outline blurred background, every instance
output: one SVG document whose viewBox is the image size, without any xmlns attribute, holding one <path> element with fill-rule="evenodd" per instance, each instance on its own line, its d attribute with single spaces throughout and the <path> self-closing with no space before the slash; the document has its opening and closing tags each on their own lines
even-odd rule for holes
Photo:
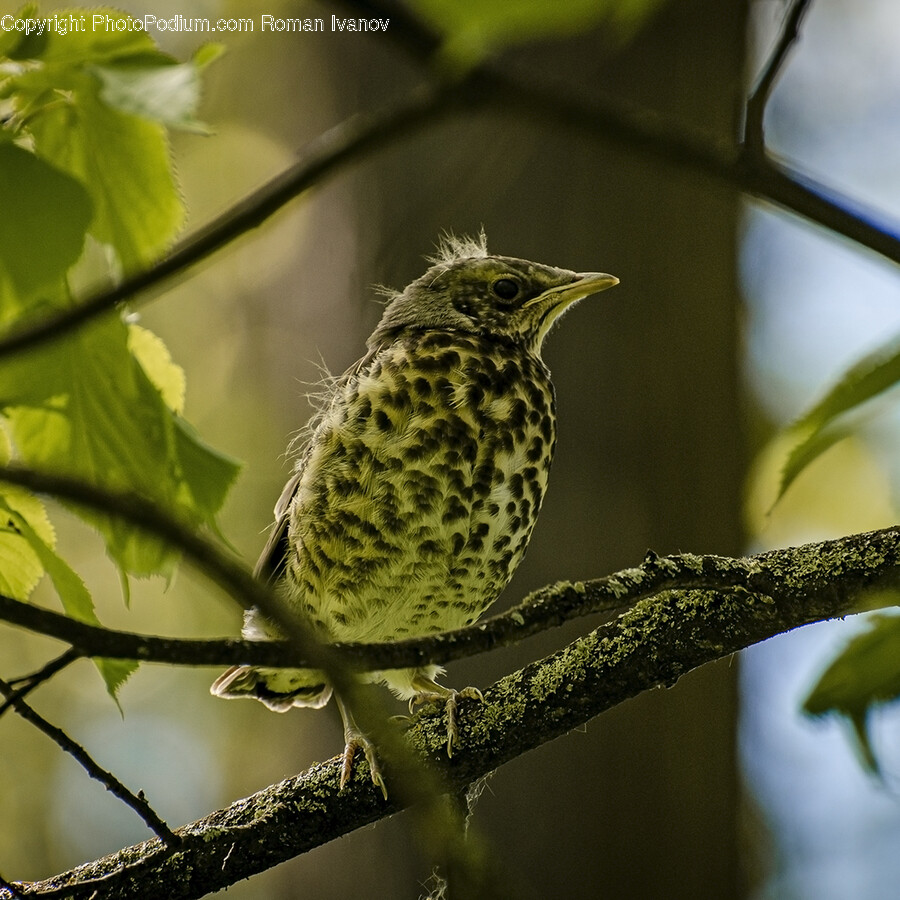
<svg viewBox="0 0 900 900">
<path fill-rule="evenodd" d="M 639 562 L 646 551 L 736 554 L 890 525 L 900 417 L 891 408 L 804 473 L 778 508 L 767 516 L 777 461 L 761 451 L 776 428 L 799 414 L 852 360 L 900 328 L 900 281 L 887 264 L 794 218 L 727 192 L 695 176 L 518 116 L 461 114 L 328 180 L 140 310 L 187 372 L 187 415 L 209 442 L 246 462 L 222 519 L 223 532 L 252 563 L 291 465 L 284 448 L 312 412 L 307 396 L 326 369 L 337 374 L 359 357 L 381 310 L 371 285 L 401 287 L 420 274 L 441 230 L 487 233 L 491 250 L 570 268 L 614 272 L 622 286 L 585 302 L 569 315 L 545 348 L 559 396 L 560 439 L 550 490 L 527 558 L 498 608 L 555 579 L 595 577 Z M 874 725 L 885 773 L 883 784 L 863 774 L 839 724 L 805 720 L 798 707 L 819 672 L 859 624 L 852 620 L 804 629 L 687 675 L 673 688 L 648 693 L 494 773 L 478 803 L 476 820 L 519 897 L 878 898 L 890 895 L 900 873 L 897 777 L 900 719 L 888 708 Z M 334 709 L 274 715 L 258 704 L 222 703 L 207 694 L 215 671 L 144 666 L 121 691 L 121 716 L 90 663 L 83 662 L 34 696 L 36 705 L 177 826 L 338 753 L 342 738 Z M 202 114 L 213 135 L 177 135 L 174 155 L 194 228 L 287 166 L 307 142 L 354 111 L 375 109 L 419 82 L 422 73 L 383 35 L 261 33 L 226 36 L 227 54 L 211 68 Z M 611 95 L 663 113 L 725 141 L 738 131 L 743 97 L 776 37 L 786 6 L 779 0 L 670 0 L 628 37 L 610 26 L 507 51 L 502 60 L 512 73 L 587 99 Z M 900 8 L 891 0 L 816 0 L 766 118 L 771 149 L 888 218 L 900 216 Z M 148 836 L 138 820 L 36 731 L 8 715 L 0 723 L 0 869 L 6 878 L 41 878 Z M 415 897 L 426 894 L 431 865 L 411 851 L 410 821 L 400 814 L 230 889 L 234 898 Z M 239 612 L 186 569 L 169 584 L 135 583 L 129 610 L 99 541 L 59 513 L 60 547 L 92 588 L 105 624 L 160 634 L 219 636 L 238 632 Z M 522 645 L 451 666 L 447 683 L 485 685 L 583 633 L 593 623 L 581 621 Z M 248 0 L 157 3 L 157 16 L 354 15 L 348 7 Z M 0 638 L 6 672 L 29 672 L 60 649 L 54 643 L 7 630 Z M 164 47 L 183 58 L 200 44 L 197 34 L 160 35 Z M 151 11 L 136 3 L 121 4 L 136 16 Z M 35 598 L 56 607 L 49 590 Z"/>
</svg>

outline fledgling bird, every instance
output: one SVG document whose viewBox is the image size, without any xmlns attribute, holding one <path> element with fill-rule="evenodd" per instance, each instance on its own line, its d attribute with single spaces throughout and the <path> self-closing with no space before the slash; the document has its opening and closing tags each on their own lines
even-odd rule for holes
<svg viewBox="0 0 900 900">
<path fill-rule="evenodd" d="M 257 575 L 279 581 L 289 608 L 311 624 L 323 640 L 385 642 L 460 628 L 477 620 L 504 589 L 525 553 L 545 492 L 556 440 L 555 399 L 549 371 L 540 356 L 543 340 L 554 322 L 578 300 L 616 285 L 619 279 L 603 273 L 577 273 L 514 258 L 488 255 L 483 233 L 478 240 L 446 238 L 426 273 L 390 299 L 378 326 L 367 341 L 368 353 L 331 386 L 292 476 L 276 506 L 276 524 L 257 566 Z M 279 713 L 294 706 L 323 707 L 334 692 L 321 671 L 238 666 L 229 669 L 214 682 L 211 693 L 224 698 L 253 697 Z M 440 665 L 366 673 L 364 680 L 384 682 L 401 700 L 445 702 L 448 716 L 448 753 L 457 739 L 456 708 L 458 696 L 481 697 L 474 687 L 458 692 L 437 683 Z M 374 749 L 336 695 L 346 732 L 341 784 L 346 784 L 357 748 L 365 751 L 374 781 L 385 790 Z M 276 629 L 254 610 L 246 613 L 243 634 L 252 640 L 277 637 Z"/>
</svg>

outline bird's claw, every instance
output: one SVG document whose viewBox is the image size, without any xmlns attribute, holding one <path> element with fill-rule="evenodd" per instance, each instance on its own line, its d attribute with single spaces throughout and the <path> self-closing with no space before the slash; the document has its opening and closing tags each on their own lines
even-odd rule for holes
<svg viewBox="0 0 900 900">
<path fill-rule="evenodd" d="M 483 694 L 479 689 L 470 686 L 458 691 L 453 689 L 427 690 L 417 693 L 409 702 L 409 707 L 411 714 L 417 705 L 425 703 L 443 703 L 447 714 L 447 757 L 452 757 L 454 745 L 458 743 L 459 736 L 458 721 L 458 702 L 459 698 L 471 699 L 483 702 Z"/>
<path fill-rule="evenodd" d="M 346 741 L 341 760 L 340 790 L 342 790 L 350 780 L 352 776 L 354 758 L 357 750 L 362 749 L 369 766 L 371 780 L 381 791 L 386 801 L 388 797 L 387 788 L 378 761 L 375 745 L 361 732 L 357 731 L 344 736 Z"/>
</svg>

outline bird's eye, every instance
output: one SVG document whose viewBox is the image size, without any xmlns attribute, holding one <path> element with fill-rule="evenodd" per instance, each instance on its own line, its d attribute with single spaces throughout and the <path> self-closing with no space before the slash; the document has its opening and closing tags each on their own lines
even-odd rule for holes
<svg viewBox="0 0 900 900">
<path fill-rule="evenodd" d="M 520 288 L 518 283 L 512 279 L 508 278 L 501 278 L 493 283 L 492 288 L 495 295 L 502 300 L 509 301 L 513 299 L 518 295 Z"/>
</svg>

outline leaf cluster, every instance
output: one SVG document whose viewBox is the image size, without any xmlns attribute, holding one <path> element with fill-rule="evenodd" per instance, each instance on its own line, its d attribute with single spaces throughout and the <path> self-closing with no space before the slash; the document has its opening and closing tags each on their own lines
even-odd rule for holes
<svg viewBox="0 0 900 900">
<path fill-rule="evenodd" d="M 201 70 L 219 51 L 206 46 L 186 63 L 162 53 L 144 31 L 89 30 L 61 33 L 46 28 L 41 35 L 5 30 L 0 45 L 0 210 L 0 325 L 11 331 L 76 304 L 87 285 L 110 283 L 153 264 L 171 246 L 186 216 L 172 164 L 169 127 L 197 129 Z M 103 488 L 134 490 L 195 527 L 211 527 L 239 468 L 235 461 L 205 444 L 184 417 L 185 378 L 160 339 L 118 310 L 30 352 L 0 357 L 0 459 L 82 479 Z M 0 589 L 11 598 L 26 599 L 44 573 L 49 574 L 69 616 L 96 623 L 92 599 L 80 578 L 54 550 L 54 532 L 41 501 L 19 488 L 0 489 Z M 109 555 L 124 576 L 171 575 L 179 554 L 171 546 L 99 513 L 72 508 L 103 536 Z M 128 675 L 132 664 L 106 661 L 100 667 L 111 691 Z M 119 21 L 126 15 L 106 8 L 96 11 Z M 37 11 L 27 7 L 17 17 L 35 16 Z"/>
</svg>

